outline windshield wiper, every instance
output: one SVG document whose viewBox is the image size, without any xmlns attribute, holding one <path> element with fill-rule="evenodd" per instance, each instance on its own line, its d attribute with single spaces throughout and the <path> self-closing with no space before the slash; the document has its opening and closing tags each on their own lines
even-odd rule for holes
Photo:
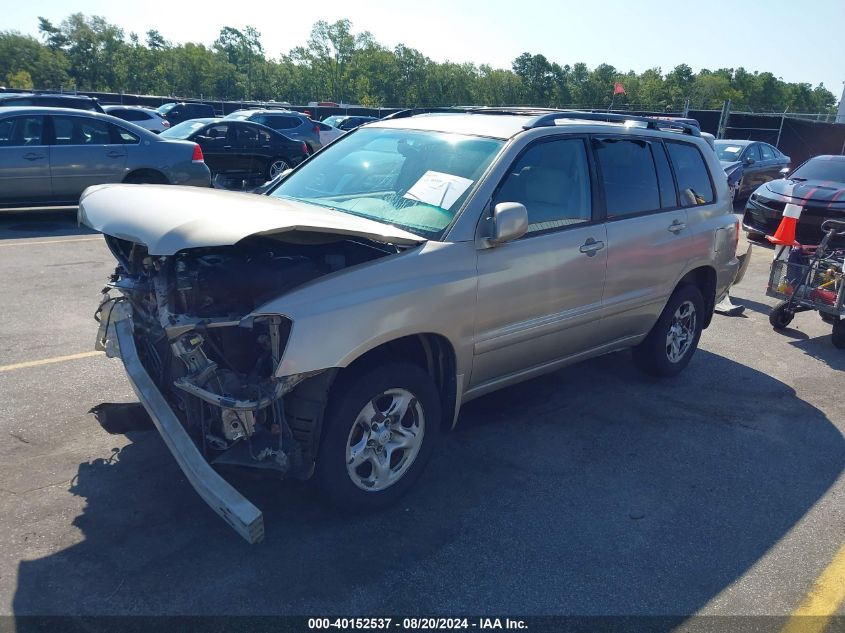
<svg viewBox="0 0 845 633">
<path fill-rule="evenodd" d="M 790 177 L 789 179 L 793 181 L 804 182 L 805 182 L 809 179 L 801 177 Z"/>
</svg>

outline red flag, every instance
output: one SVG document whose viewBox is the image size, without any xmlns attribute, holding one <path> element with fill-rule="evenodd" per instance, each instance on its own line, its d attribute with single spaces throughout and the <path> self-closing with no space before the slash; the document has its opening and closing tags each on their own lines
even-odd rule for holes
<svg viewBox="0 0 845 633">
<path fill-rule="evenodd" d="M 618 94 L 626 94 L 625 90 L 620 82 L 616 82 L 614 85 L 614 89 L 613 94 L 614 96 Z"/>
</svg>

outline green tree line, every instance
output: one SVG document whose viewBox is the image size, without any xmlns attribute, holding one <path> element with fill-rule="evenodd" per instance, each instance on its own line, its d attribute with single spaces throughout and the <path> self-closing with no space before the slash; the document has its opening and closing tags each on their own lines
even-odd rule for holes
<svg viewBox="0 0 845 633">
<path fill-rule="evenodd" d="M 777 112 L 830 112 L 837 99 L 823 84 L 787 83 L 769 72 L 748 72 L 743 67 L 695 71 L 683 63 L 664 74 L 661 68 L 623 72 L 606 63 L 591 69 L 583 63 L 561 65 L 539 54 L 524 53 L 514 60 L 510 69 L 494 69 L 490 65 L 433 61 L 421 52 L 401 44 L 391 49 L 377 42 L 369 31 L 355 33 L 349 20 L 315 23 L 306 43 L 276 57 L 267 56 L 257 29 L 223 27 L 213 44 L 168 42 L 156 29 L 143 34 L 129 33 L 99 17 L 74 13 L 57 24 L 39 17 L 39 39 L 13 31 L 0 31 L 0 84 L 19 89 L 68 89 L 212 99 L 304 102 L 324 100 L 380 107 L 460 105 L 524 105 L 592 108 L 621 108 L 651 110 L 680 110 L 687 101 L 691 108 L 717 109 L 730 98 L 734 109 Z M 626 93 L 612 96 L 615 83 L 621 83 Z"/>
</svg>

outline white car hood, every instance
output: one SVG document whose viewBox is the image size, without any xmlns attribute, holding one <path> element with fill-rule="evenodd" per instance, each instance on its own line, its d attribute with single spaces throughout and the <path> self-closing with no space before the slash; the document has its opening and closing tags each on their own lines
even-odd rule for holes
<svg viewBox="0 0 845 633">
<path fill-rule="evenodd" d="M 387 224 L 313 205 L 255 194 L 168 185 L 98 185 L 85 190 L 80 200 L 78 215 L 79 223 L 111 236 L 145 245 L 151 255 L 172 255 L 183 249 L 213 246 L 232 245 L 249 236 L 294 232 L 321 233 L 358 237 L 399 245 L 412 245 L 424 242 L 425 238 Z"/>
</svg>

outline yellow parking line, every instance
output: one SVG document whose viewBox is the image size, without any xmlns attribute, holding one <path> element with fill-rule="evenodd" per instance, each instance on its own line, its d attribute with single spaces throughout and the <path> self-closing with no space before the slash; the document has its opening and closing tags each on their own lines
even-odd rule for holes
<svg viewBox="0 0 845 633">
<path fill-rule="evenodd" d="M 14 370 L 45 365 L 80 359 L 102 355 L 105 352 L 99 351 L 90 351 L 75 354 L 25 362 L 0 366 L 0 372 L 12 371 Z"/>
<path fill-rule="evenodd" d="M 95 237 L 90 237 L 67 239 L 62 239 L 30 241 L 24 241 L 8 243 L 0 242 L 0 247 L 5 246 L 35 245 L 40 244 L 48 244 L 74 242 L 89 241 L 101 240 L 102 236 L 97 236 Z"/>
<path fill-rule="evenodd" d="M 843 544 L 834 557 L 832 561 L 816 580 L 803 602 L 792 614 L 781 633 L 822 633 L 845 599 L 845 544 Z"/>
</svg>

